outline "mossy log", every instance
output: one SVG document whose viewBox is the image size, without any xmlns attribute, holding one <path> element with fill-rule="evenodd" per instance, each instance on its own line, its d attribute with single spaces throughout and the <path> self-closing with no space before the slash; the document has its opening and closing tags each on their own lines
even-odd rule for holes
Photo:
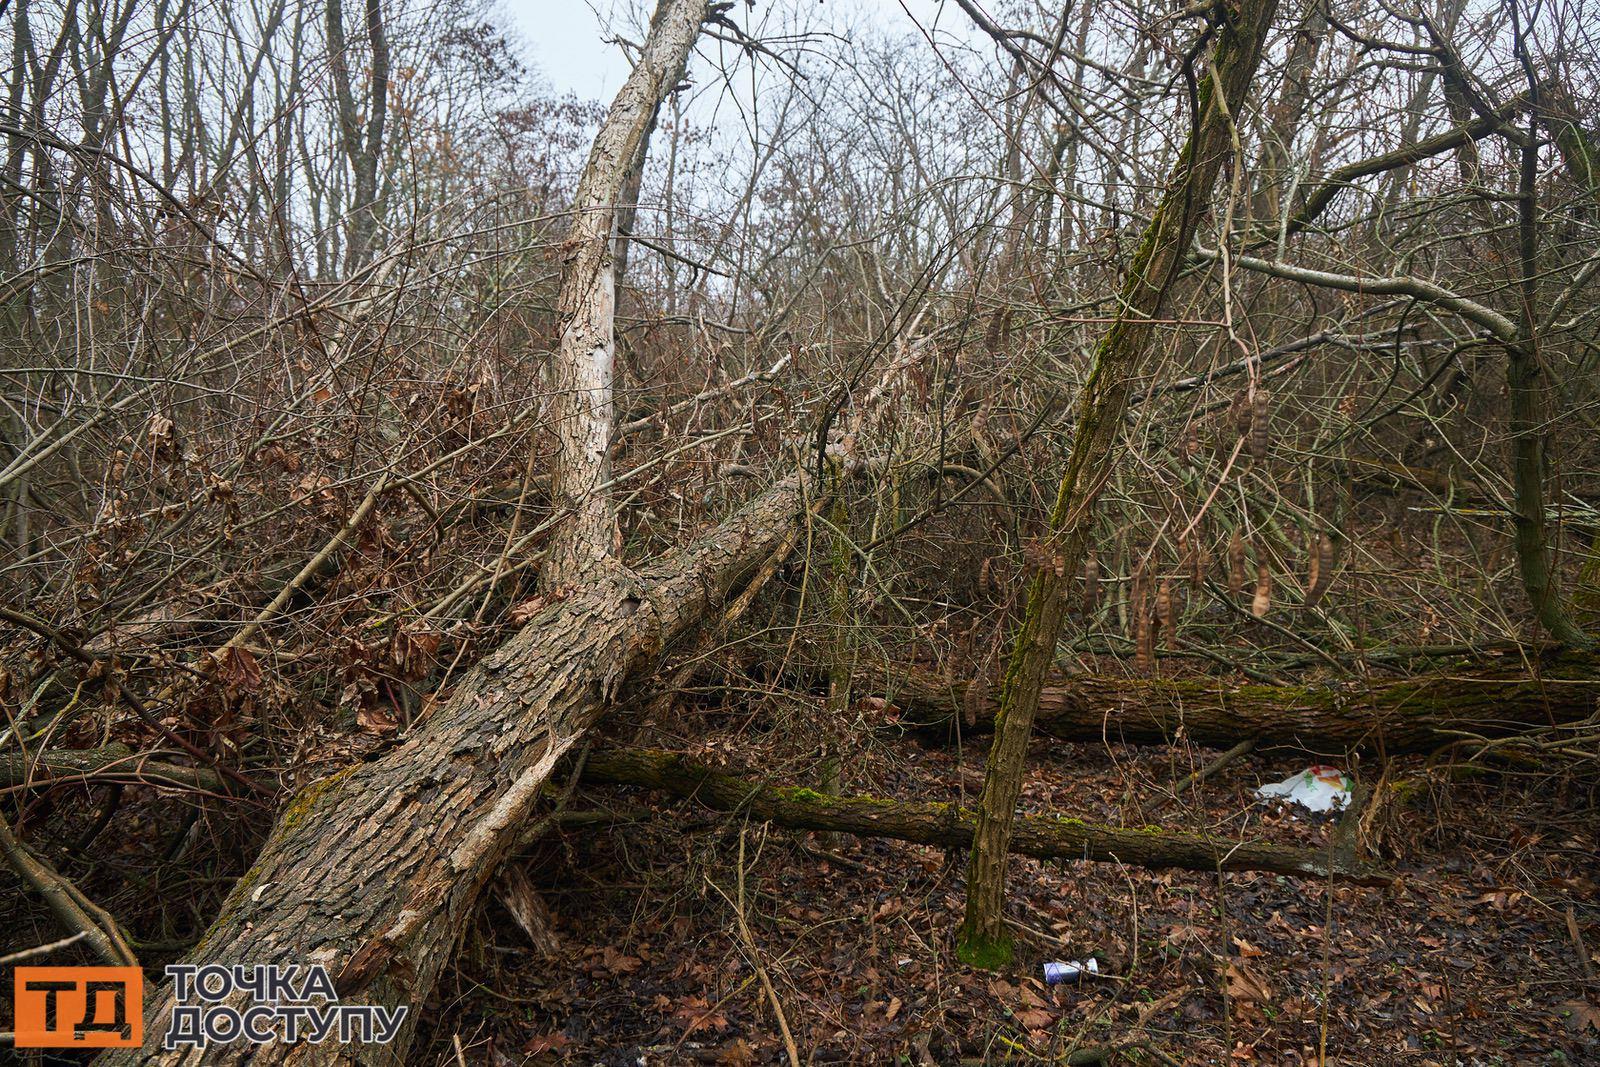
<svg viewBox="0 0 1600 1067">
<path fill-rule="evenodd" d="M 0 754 L 0 790 L 28 784 L 40 786 L 79 783 L 104 784 L 108 783 L 149 785 L 221 794 L 229 792 L 228 780 L 210 768 L 185 766 L 150 758 L 118 742 L 100 748 L 83 750 L 53 749 L 25 754 L 17 752 Z"/>
<path fill-rule="evenodd" d="M 1505 737 L 1547 726 L 1582 721 L 1595 713 L 1600 699 L 1600 658 L 1569 653 L 1530 663 L 1513 657 L 1397 679 L 1367 679 L 1356 682 L 1279 686 L 1206 678 L 1167 679 L 1057 674 L 1042 689 L 1035 729 L 1065 740 L 1164 743 L 1181 738 L 1223 748 L 1247 739 L 1328 754 L 1360 749 L 1393 754 L 1432 750 L 1467 737 Z M 920 728 L 988 731 L 994 726 L 994 701 L 974 700 L 975 722 L 963 723 L 970 682 L 949 680 L 927 670 L 910 670 L 897 679 L 889 694 L 904 724 Z"/>
<path fill-rule="evenodd" d="M 967 848 L 971 842 L 976 820 L 975 812 L 946 803 L 921 803 L 874 797 L 826 795 L 811 789 L 771 785 L 719 771 L 672 752 L 630 749 L 601 749 L 590 752 L 583 767 L 583 781 L 637 786 L 670 792 L 715 810 L 747 812 L 750 817 L 792 829 L 881 837 L 950 848 Z M 1042 859 L 1099 861 L 1152 868 L 1206 871 L 1262 871 L 1296 877 L 1329 878 L 1330 858 L 1328 852 L 1151 828 L 1121 829 L 1055 816 L 1017 815 L 1009 843 L 1011 853 Z M 1333 859 L 1331 875 L 1365 885 L 1386 885 L 1394 875 L 1364 865 L 1344 863 Z"/>
</svg>

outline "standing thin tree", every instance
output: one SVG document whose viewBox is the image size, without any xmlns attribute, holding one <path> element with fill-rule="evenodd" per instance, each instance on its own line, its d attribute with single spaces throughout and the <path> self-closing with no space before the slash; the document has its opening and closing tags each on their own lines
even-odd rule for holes
<svg viewBox="0 0 1600 1067">
<path fill-rule="evenodd" d="M 365 24 L 371 56 L 371 92 L 365 123 L 360 119 L 349 69 L 348 49 L 343 26 L 343 12 L 340 0 L 327 0 L 325 13 L 330 65 L 336 95 L 341 141 L 352 170 L 351 217 L 346 253 L 347 268 L 353 270 L 365 265 L 370 257 L 378 220 L 378 175 L 387 111 L 390 74 L 389 48 L 384 24 L 381 0 L 365 0 Z"/>
<path fill-rule="evenodd" d="M 1118 316 L 1095 350 L 1091 368 L 1079 398 L 1072 450 L 1050 518 L 1044 565 L 1035 572 L 1004 679 L 969 866 L 966 916 L 958 939 L 958 955 L 971 965 L 992 968 L 1010 963 L 1013 942 L 1004 919 L 1006 861 L 1030 733 L 1064 619 L 1068 582 L 1081 571 L 1091 536 L 1095 502 L 1114 469 L 1132 381 L 1153 341 L 1155 326 L 1224 162 L 1235 152 L 1234 119 L 1253 79 L 1278 0 L 1244 0 L 1213 9 L 1215 45 L 1209 68 L 1196 87 L 1194 127 L 1128 269 L 1118 300 Z"/>
</svg>

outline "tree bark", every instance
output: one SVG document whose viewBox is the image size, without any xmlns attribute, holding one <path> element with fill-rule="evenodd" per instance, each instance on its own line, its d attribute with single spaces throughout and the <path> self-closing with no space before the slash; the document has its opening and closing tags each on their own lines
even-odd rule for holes
<svg viewBox="0 0 1600 1067">
<path fill-rule="evenodd" d="M 417 1018 L 483 886 L 516 839 L 556 761 L 608 710 L 626 680 L 712 609 L 781 542 L 808 499 L 805 475 L 793 473 L 710 535 L 634 574 L 616 564 L 607 454 L 613 429 L 611 383 L 614 336 L 614 221 L 618 197 L 660 96 L 678 83 L 707 8 L 706 0 L 661 0 L 639 60 L 600 127 L 579 185 L 558 309 L 564 329 L 554 363 L 557 452 L 552 479 L 554 502 L 567 513 L 542 576 L 549 603 L 509 642 L 477 667 L 395 749 L 305 789 L 286 807 L 257 861 L 229 896 L 218 919 L 190 956 L 196 964 L 322 965 L 334 974 L 341 997 L 411 1009 L 394 1044 L 386 1048 L 304 1044 L 231 1045 L 221 1049 L 160 1051 L 173 993 L 153 993 L 152 1025 L 143 1051 L 108 1055 L 107 1062 L 333 1063 L 404 1060 Z"/>
<path fill-rule="evenodd" d="M 1284 69 L 1282 87 L 1277 98 L 1267 110 L 1265 126 L 1262 135 L 1253 215 L 1259 223 L 1270 228 L 1279 220 L 1285 181 L 1293 163 L 1292 145 L 1311 99 L 1311 78 L 1328 25 L 1324 0 L 1308 0 L 1292 36 L 1292 41 Z"/>
<path fill-rule="evenodd" d="M 1217 174 L 1234 151 L 1233 114 L 1239 113 L 1257 65 L 1278 0 L 1243 0 L 1220 24 L 1211 68 L 1199 83 L 1196 124 L 1178 160 L 1177 172 L 1152 217 L 1119 294 L 1117 319 L 1098 346 L 1078 404 L 1072 450 L 1049 523 L 1050 534 L 1045 554 L 1052 561 L 1035 574 L 1027 594 L 1027 605 L 1005 677 L 967 877 L 967 908 L 957 950 L 962 959 L 977 966 L 1001 966 L 1011 959 L 1011 936 L 1003 914 L 1006 858 L 1028 740 L 1064 619 L 1067 576 L 1080 574 L 1092 532 L 1095 503 L 1114 466 L 1133 379 L 1153 342 L 1154 326 L 1196 230 L 1198 219 L 1208 208 Z"/>
<path fill-rule="evenodd" d="M 810 789 L 773 786 L 721 772 L 674 753 L 631 749 L 605 749 L 590 753 L 583 768 L 584 781 L 631 785 L 671 792 L 717 811 L 739 811 L 786 828 L 882 837 L 949 848 L 962 848 L 971 844 L 977 819 L 973 811 L 948 804 L 907 802 L 875 797 L 827 795 Z M 1264 871 L 1297 877 L 1338 877 L 1374 885 L 1388 884 L 1394 876 L 1370 867 L 1335 862 L 1330 873 L 1328 854 L 1322 851 L 1143 828 L 1119 829 L 1059 816 L 1017 816 L 1007 845 L 1013 853 L 1041 859 L 1086 860 L 1165 869 L 1208 871 Z"/>
<path fill-rule="evenodd" d="M 1508 656 L 1504 665 L 1481 663 L 1394 680 L 1368 680 L 1347 684 L 1276 686 L 1203 678 L 1171 679 L 1055 674 L 1042 686 L 1035 728 L 1063 740 L 1163 744 L 1182 738 L 1198 744 L 1221 747 L 1252 737 L 1262 746 L 1286 746 L 1327 754 L 1359 750 L 1395 754 L 1430 751 L 1470 736 L 1505 737 L 1546 726 L 1583 721 L 1600 708 L 1600 659 L 1570 655 L 1549 658 L 1531 674 L 1522 660 Z M 965 712 L 969 681 L 951 681 L 928 671 L 911 671 L 896 679 L 889 698 L 901 708 L 899 723 L 917 728 L 953 730 Z M 962 730 L 993 730 L 997 708 L 993 701 L 979 701 L 976 723 Z"/>
<path fill-rule="evenodd" d="M 559 448 L 551 480 L 555 506 L 568 517 L 557 537 L 542 581 L 548 590 L 571 584 L 603 570 L 613 551 L 615 520 L 608 484 L 613 415 L 614 325 L 616 293 L 616 226 L 619 204 L 633 164 L 641 159 L 641 144 L 654 125 L 659 102 L 678 84 L 708 8 L 706 0 L 660 0 L 641 56 L 611 106 L 594 142 L 576 194 L 557 311 L 562 330 L 555 362 L 553 417 Z"/>
<path fill-rule="evenodd" d="M 287 804 L 256 862 L 230 893 L 216 921 L 187 959 L 197 965 L 322 964 L 333 974 L 341 995 L 358 1002 L 412 1008 L 395 1044 L 383 1049 L 358 1045 L 233 1045 L 207 1051 L 162 1052 L 161 1044 L 172 1001 L 170 988 L 152 997 L 145 1048 L 107 1054 L 105 1063 L 342 1063 L 403 1061 L 417 1017 L 473 908 L 481 888 L 518 836 L 555 763 L 607 711 L 630 676 L 652 664 L 666 647 L 719 605 L 782 542 L 807 500 L 806 479 L 796 472 L 707 536 L 632 575 L 607 576 L 552 602 L 513 638 L 476 668 L 397 747 L 302 790 Z"/>
<path fill-rule="evenodd" d="M 1514 22 L 1516 50 L 1523 59 L 1529 79 L 1532 108 L 1520 154 L 1518 197 L 1518 252 L 1520 279 L 1519 338 L 1507 346 L 1508 426 L 1511 443 L 1514 542 L 1524 588 L 1537 619 L 1554 640 L 1570 646 L 1587 646 L 1589 637 L 1572 619 L 1561 596 L 1545 506 L 1547 424 L 1544 398 L 1548 373 L 1538 330 L 1538 130 L 1541 108 L 1540 90 L 1519 24 Z"/>
</svg>

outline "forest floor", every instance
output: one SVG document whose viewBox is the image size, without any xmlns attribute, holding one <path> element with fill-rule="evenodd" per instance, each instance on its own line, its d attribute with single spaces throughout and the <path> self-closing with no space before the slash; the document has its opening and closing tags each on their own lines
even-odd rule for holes
<svg viewBox="0 0 1600 1067">
<path fill-rule="evenodd" d="M 787 1062 L 777 1002 L 803 1063 L 1172 1063 L 1524 1065 L 1600 1063 L 1600 868 L 1594 788 L 1552 775 L 1450 780 L 1417 761 L 1390 766 L 1419 784 L 1406 808 L 1373 809 L 1369 834 L 1399 877 L 1391 887 L 1375 889 L 1249 873 L 1222 876 L 1015 858 L 1009 892 L 1018 938 L 1015 966 L 994 975 L 958 963 L 951 938 L 962 917 L 964 856 L 896 841 L 784 833 L 634 790 L 582 791 L 574 807 L 612 806 L 622 823 L 569 827 L 547 837 L 520 860 L 552 913 L 557 955 L 538 954 L 500 906 L 486 908 L 445 983 L 422 1063 L 746 1064 Z M 1254 788 L 1302 769 L 1304 756 L 1245 758 L 1158 811 L 1155 801 L 1214 752 L 1035 742 L 1023 807 L 1126 825 L 1192 829 L 1326 848 L 1336 820 L 1255 800 Z M 845 791 L 970 802 L 981 786 L 983 737 L 964 756 L 900 741 L 860 755 Z M 1041 963 L 1095 956 L 1102 974 L 1082 984 L 1045 985 Z M 696 758 L 715 763 L 739 745 L 700 743 Z"/>
<path fill-rule="evenodd" d="M 555 947 L 536 950 L 498 898 L 482 909 L 431 1004 L 411 1062 L 442 1067 L 787 1063 L 777 1001 L 802 1063 L 957 1065 L 989 1063 L 1456 1065 L 1600 1065 L 1600 783 L 1569 771 L 1471 774 L 1411 757 L 1389 765 L 1404 800 L 1364 809 L 1363 839 L 1398 877 L 1383 889 L 1243 872 L 1221 875 L 1013 858 L 1009 913 L 1018 930 L 1015 966 L 991 975 L 959 964 L 951 944 L 964 904 L 965 854 L 890 840 L 793 834 L 637 789 L 583 787 L 568 798 L 563 822 L 516 860 L 550 911 Z M 1247 756 L 1168 803 L 1173 784 L 1217 756 L 1210 750 L 1039 741 L 1031 749 L 1023 808 L 1132 827 L 1152 826 L 1326 849 L 1339 820 L 1256 800 L 1255 788 L 1298 772 L 1310 760 L 1293 752 Z M 64 870 L 125 923 L 152 973 L 191 946 L 251 857 L 272 813 L 229 802 L 211 819 L 146 787 L 127 787 L 114 823 L 63 859 Z M 755 708 L 671 709 L 646 724 L 620 713 L 608 729 L 773 783 L 813 784 L 819 708 L 792 694 L 788 722 Z M 962 750 L 865 731 L 872 743 L 848 757 L 843 791 L 918 800 L 975 802 L 988 738 L 970 738 Z M 0 949 L 59 938 L 49 911 L 6 876 L 1 879 Z M 43 844 L 67 843 L 91 828 L 96 808 L 69 795 L 28 809 Z M 1102 973 L 1085 983 L 1046 986 L 1041 964 L 1095 957 Z M 1349 767 L 1370 782 L 1376 768 Z"/>
</svg>

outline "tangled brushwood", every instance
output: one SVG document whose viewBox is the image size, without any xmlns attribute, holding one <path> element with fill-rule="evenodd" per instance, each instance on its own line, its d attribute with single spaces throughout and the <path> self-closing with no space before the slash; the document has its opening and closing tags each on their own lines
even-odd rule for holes
<svg viewBox="0 0 1600 1067">
<path fill-rule="evenodd" d="M 16 1 L 0 8 L 0 685 L 0 982 L 17 966 L 98 964 L 145 969 L 144 1044 L 102 1053 L 108 1063 L 1574 1063 L 1600 1054 L 1600 890 L 1593 871 L 1600 778 L 1600 19 L 1590 0 L 1363 6 L 1343 0 L 1043 5 L 997 0 L 842 9 L 793 0 L 619 4 L 593 36 L 594 61 L 621 52 L 604 104 L 552 88 L 499 12 L 474 0 Z M 162 973 L 320 968 L 350 1017 L 383 1019 L 383 1040 L 173 1039 L 166 1022 L 191 1007 Z M 1254 788 L 1311 764 L 1348 804 L 1327 818 L 1261 801 Z M 29 1031 L 0 1014 L 0 1038 L 31 1057 Z"/>
</svg>

